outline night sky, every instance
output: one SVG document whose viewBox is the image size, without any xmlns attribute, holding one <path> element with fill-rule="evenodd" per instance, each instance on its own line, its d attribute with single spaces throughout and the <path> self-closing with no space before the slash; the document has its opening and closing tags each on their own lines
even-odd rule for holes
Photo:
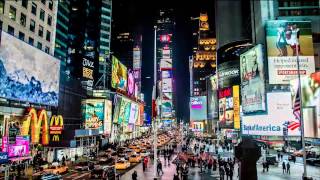
<svg viewBox="0 0 320 180">
<path fill-rule="evenodd" d="M 214 29 L 214 0 L 181 1 L 170 0 L 113 0 L 113 16 L 112 35 L 118 32 L 133 31 L 137 31 L 141 32 L 143 36 L 142 53 L 142 91 L 145 95 L 145 100 L 147 104 L 147 110 L 149 114 L 151 111 L 151 99 L 153 79 L 146 79 L 146 77 L 153 77 L 153 27 L 155 24 L 157 14 L 158 16 L 159 9 L 168 8 L 173 8 L 175 13 L 176 23 L 175 31 L 173 35 L 175 41 L 173 49 L 174 59 L 176 66 L 175 79 L 176 77 L 176 88 L 179 92 L 177 99 L 177 115 L 178 119 L 188 120 L 189 116 L 188 106 L 189 98 L 189 75 L 188 60 L 192 53 L 192 27 L 195 23 L 190 20 L 190 17 L 195 17 L 199 16 L 200 12 L 208 12 L 210 28 Z"/>
</svg>

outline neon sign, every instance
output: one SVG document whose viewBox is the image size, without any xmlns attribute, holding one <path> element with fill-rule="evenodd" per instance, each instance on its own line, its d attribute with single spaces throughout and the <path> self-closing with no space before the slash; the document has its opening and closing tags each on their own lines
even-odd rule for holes
<svg viewBox="0 0 320 180">
<path fill-rule="evenodd" d="M 51 134 L 52 136 L 51 140 L 54 141 L 59 141 L 59 136 L 62 132 L 63 128 L 63 117 L 61 115 L 55 116 L 57 115 L 53 115 L 50 120 L 49 132 L 50 136 Z"/>
</svg>

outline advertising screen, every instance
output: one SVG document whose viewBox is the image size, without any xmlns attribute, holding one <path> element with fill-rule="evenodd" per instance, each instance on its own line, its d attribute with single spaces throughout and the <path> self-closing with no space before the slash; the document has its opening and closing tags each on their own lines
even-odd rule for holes
<svg viewBox="0 0 320 180">
<path fill-rule="evenodd" d="M 115 56 L 112 56 L 112 75 L 111 84 L 113 88 L 118 89 L 122 89 L 120 90 L 126 91 L 127 87 L 127 67 L 122 64 Z"/>
<path fill-rule="evenodd" d="M 205 96 L 195 96 L 190 98 L 190 119 L 194 121 L 201 120 L 206 120 L 207 118 L 207 97 Z"/>
<path fill-rule="evenodd" d="M 304 121 L 305 135 L 307 137 L 316 138 L 320 138 L 320 72 L 315 72 L 317 73 L 313 73 L 309 76 L 301 78 L 301 91 L 302 95 L 301 96 L 302 100 L 303 112 Z M 292 99 L 292 104 L 294 105 L 297 100 L 298 86 L 298 81 L 297 79 L 295 80 L 291 80 L 290 83 Z"/>
<path fill-rule="evenodd" d="M 172 100 L 172 93 L 163 93 L 162 97 L 164 101 L 165 100 Z"/>
<path fill-rule="evenodd" d="M 242 103 L 241 102 L 242 108 L 242 112 L 245 114 L 253 112 L 262 111 L 266 111 L 265 102 L 265 83 L 263 59 L 262 46 L 258 45 L 244 53 L 240 55 L 240 63 L 241 81 Z"/>
<path fill-rule="evenodd" d="M 133 51 L 133 68 L 136 69 L 140 69 L 141 67 L 141 52 L 139 48 L 134 48 Z"/>
<path fill-rule="evenodd" d="M 15 157 L 28 156 L 30 152 L 29 148 L 30 144 L 30 140 L 29 136 L 16 136 L 16 143 L 8 146 L 8 156 L 11 157 Z"/>
<path fill-rule="evenodd" d="M 166 79 L 162 79 L 162 92 L 166 92 L 164 93 L 168 92 L 172 92 L 172 78 L 168 78 Z"/>
<path fill-rule="evenodd" d="M 160 69 L 163 70 L 168 70 L 172 69 L 172 59 L 161 59 L 160 62 Z"/>
<path fill-rule="evenodd" d="M 246 116 L 242 116 L 242 134 L 250 135 L 273 136 L 283 136 L 283 129 L 288 121 L 291 124 L 296 122 L 292 109 L 291 95 L 290 92 L 275 92 L 273 93 L 267 93 L 267 106 L 268 114 L 264 115 Z M 299 127 L 295 126 L 289 126 L 288 131 L 288 136 L 299 136 L 300 132 Z"/>
<path fill-rule="evenodd" d="M 168 70 L 163 70 L 165 71 L 161 71 L 162 75 L 162 79 L 171 78 L 172 78 L 172 71 Z"/>
<path fill-rule="evenodd" d="M 300 73 L 302 76 L 309 75 L 315 71 L 315 66 L 313 44 L 312 35 L 311 22 L 305 21 L 298 21 L 276 20 L 271 21 L 267 21 L 266 26 L 266 35 L 268 60 L 269 80 L 269 84 L 289 84 L 289 81 L 296 78 L 298 72 L 297 67 L 297 58 L 296 56 L 298 51 L 299 56 L 300 66 Z"/>
<path fill-rule="evenodd" d="M 218 91 L 219 107 L 219 126 L 220 128 L 229 129 L 240 129 L 240 97 L 239 86 L 233 86 L 231 87 L 222 89 Z"/>
<path fill-rule="evenodd" d="M 130 113 L 129 120 L 129 124 L 135 124 L 137 121 L 138 120 L 139 108 L 138 104 L 132 102 L 131 104 Z"/>
<path fill-rule="evenodd" d="M 240 83 L 240 71 L 239 62 L 237 61 L 228 61 L 230 62 L 225 62 L 221 64 L 218 65 L 218 82 L 219 88 L 225 88 L 230 87 L 233 85 L 241 84 Z"/>
<path fill-rule="evenodd" d="M 99 129 L 99 133 L 102 134 L 104 133 L 104 129 L 103 124 L 104 126 L 105 112 L 105 100 L 99 99 L 85 99 L 87 100 L 83 100 L 82 104 L 83 112 L 83 117 L 85 129 Z"/>
<path fill-rule="evenodd" d="M 129 122 L 131 107 L 131 103 L 129 99 L 125 98 L 122 97 L 121 105 L 120 107 L 118 119 L 118 123 L 121 124 L 127 125 Z"/>
<path fill-rule="evenodd" d="M 115 96 L 114 99 L 114 103 L 115 105 L 113 115 L 113 123 L 118 123 L 119 115 L 120 108 L 122 99 L 120 96 Z"/>
<path fill-rule="evenodd" d="M 104 128 L 104 134 L 108 134 L 109 135 L 111 134 L 112 118 L 112 101 L 108 100 L 105 100 L 105 113 Z"/>
<path fill-rule="evenodd" d="M 162 100 L 162 106 L 161 110 L 162 114 L 162 117 L 171 117 L 172 115 L 172 111 L 173 107 L 172 102 L 171 100 Z"/>
<path fill-rule="evenodd" d="M 213 119 L 218 118 L 218 98 L 217 93 L 218 87 L 217 76 L 215 75 L 210 77 L 209 78 L 207 82 L 209 84 L 207 85 L 208 89 L 208 119 Z"/>
<path fill-rule="evenodd" d="M 53 106 L 58 106 L 59 83 L 60 61 L 38 49 L 2 31 L 0 50 L 0 96 L 4 98 L 48 105 Z"/>
<path fill-rule="evenodd" d="M 134 84 L 135 86 L 133 71 L 129 70 L 128 73 L 128 87 L 127 92 L 129 96 L 133 96 L 134 94 Z"/>
<path fill-rule="evenodd" d="M 171 54 L 170 49 L 163 49 L 162 52 L 162 58 L 165 59 L 170 59 L 171 58 Z"/>
</svg>

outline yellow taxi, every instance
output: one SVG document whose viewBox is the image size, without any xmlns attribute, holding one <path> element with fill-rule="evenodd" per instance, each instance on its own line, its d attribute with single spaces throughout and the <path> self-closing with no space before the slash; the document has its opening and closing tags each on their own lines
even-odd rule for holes
<svg viewBox="0 0 320 180">
<path fill-rule="evenodd" d="M 68 167 L 66 166 L 59 165 L 57 166 L 52 166 L 48 168 L 43 170 L 43 171 L 47 173 L 58 174 L 62 174 L 68 172 Z"/>
<path fill-rule="evenodd" d="M 138 146 L 134 148 L 130 148 L 137 153 L 140 153 L 141 152 L 141 148 Z"/>
<path fill-rule="evenodd" d="M 129 157 L 129 162 L 132 163 L 139 163 L 141 160 L 141 156 L 137 154 L 134 154 Z"/>
<path fill-rule="evenodd" d="M 131 144 L 127 147 L 131 149 L 138 147 L 136 144 Z"/>
<path fill-rule="evenodd" d="M 120 160 L 118 160 L 115 164 L 116 171 L 117 170 L 124 170 L 130 167 L 130 162 L 126 160 L 122 159 Z"/>
</svg>

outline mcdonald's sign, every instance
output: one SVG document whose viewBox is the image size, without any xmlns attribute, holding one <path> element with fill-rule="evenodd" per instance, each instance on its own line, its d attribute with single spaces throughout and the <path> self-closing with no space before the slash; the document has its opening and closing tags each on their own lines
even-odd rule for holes
<svg viewBox="0 0 320 180">
<path fill-rule="evenodd" d="M 56 142 L 60 141 L 60 136 L 58 134 L 54 134 L 56 135 L 53 135 L 51 140 L 52 142 Z"/>
<path fill-rule="evenodd" d="M 22 136 L 26 136 L 29 135 L 30 127 L 31 125 L 31 143 L 34 144 L 38 144 L 40 139 L 40 132 L 42 126 L 42 133 L 41 131 L 42 137 L 42 145 L 48 145 L 49 143 L 49 135 L 48 118 L 46 110 L 42 109 L 37 112 L 35 108 L 28 108 L 27 111 L 27 116 L 26 120 L 22 123 L 21 134 Z"/>
<path fill-rule="evenodd" d="M 49 133 L 51 136 L 51 141 L 54 142 L 58 142 L 60 140 L 60 136 L 62 133 L 64 122 L 63 121 L 63 117 L 60 115 L 53 115 L 50 120 L 50 124 L 49 127 L 50 131 Z"/>
</svg>

